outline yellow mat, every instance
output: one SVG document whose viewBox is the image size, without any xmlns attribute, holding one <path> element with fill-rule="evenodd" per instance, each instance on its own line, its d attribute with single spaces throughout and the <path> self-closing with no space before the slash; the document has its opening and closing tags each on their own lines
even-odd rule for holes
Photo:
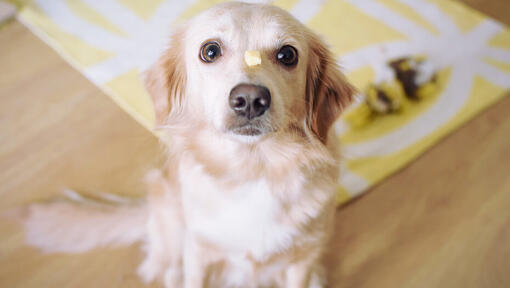
<svg viewBox="0 0 510 288">
<path fill-rule="evenodd" d="M 387 60 L 406 55 L 425 55 L 437 65 L 440 90 L 434 96 L 418 102 L 407 102 L 402 113 L 373 117 L 363 126 L 352 126 L 343 118 L 334 125 L 342 144 L 345 158 L 338 190 L 338 201 L 344 202 L 366 190 L 414 159 L 444 136 L 502 97 L 510 87 L 510 32 L 502 25 L 457 2 L 445 0 L 277 0 L 273 4 L 283 7 L 314 30 L 323 35 L 331 45 L 348 77 L 361 91 L 370 83 L 378 79 L 387 72 Z M 139 78 L 139 73 L 154 61 L 175 24 L 220 1 L 214 0 L 65 0 L 57 1 L 34 0 L 23 3 L 17 18 L 55 49 L 77 69 L 114 99 L 117 103 L 147 128 L 151 129 L 154 117 L 150 101 Z"/>
</svg>

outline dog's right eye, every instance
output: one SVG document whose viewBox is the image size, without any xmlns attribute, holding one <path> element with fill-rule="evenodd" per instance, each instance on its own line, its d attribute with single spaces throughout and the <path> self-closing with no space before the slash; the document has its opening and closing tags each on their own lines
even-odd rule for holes
<svg viewBox="0 0 510 288">
<path fill-rule="evenodd" d="M 222 52 L 221 47 L 219 43 L 214 41 L 212 41 L 206 43 L 202 45 L 200 53 L 200 59 L 205 63 L 211 63 L 215 61 L 221 56 L 222 56 Z"/>
</svg>

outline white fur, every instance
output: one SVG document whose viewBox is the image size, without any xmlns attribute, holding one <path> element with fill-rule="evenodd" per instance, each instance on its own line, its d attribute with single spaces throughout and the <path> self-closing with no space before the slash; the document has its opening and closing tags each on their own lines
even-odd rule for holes
<svg viewBox="0 0 510 288">
<path fill-rule="evenodd" d="M 250 254 L 257 260 L 262 261 L 277 251 L 287 248 L 298 231 L 296 227 L 290 227 L 277 221 L 278 213 L 281 213 L 283 203 L 273 195 L 281 192 L 271 190 L 264 179 L 245 183 L 227 192 L 212 177 L 203 172 L 201 167 L 194 162 L 182 164 L 180 173 L 182 186 L 183 208 L 187 212 L 186 216 L 188 229 L 193 233 L 211 242 L 226 248 L 234 253 L 245 254 Z"/>
</svg>

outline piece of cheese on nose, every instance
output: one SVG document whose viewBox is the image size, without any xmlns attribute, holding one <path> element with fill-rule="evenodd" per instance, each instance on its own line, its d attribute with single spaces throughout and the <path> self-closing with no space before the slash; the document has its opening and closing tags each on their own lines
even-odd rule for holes
<svg viewBox="0 0 510 288">
<path fill-rule="evenodd" d="M 260 65 L 261 63 L 261 55 L 259 51 L 246 51 L 244 57 L 246 64 L 251 67 L 254 66 Z"/>
</svg>

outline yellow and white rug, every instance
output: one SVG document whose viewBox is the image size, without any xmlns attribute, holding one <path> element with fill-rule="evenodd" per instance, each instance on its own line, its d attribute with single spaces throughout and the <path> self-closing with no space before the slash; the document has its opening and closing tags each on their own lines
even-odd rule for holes
<svg viewBox="0 0 510 288">
<path fill-rule="evenodd" d="M 425 55 L 439 70 L 440 91 L 431 97 L 418 102 L 407 101 L 401 113 L 373 117 L 363 125 L 351 125 L 344 119 L 337 121 L 335 128 L 342 142 L 345 159 L 338 190 L 338 201 L 342 203 L 359 194 L 413 160 L 441 138 L 502 97 L 510 87 L 510 33 L 504 26 L 461 4 L 450 0 L 275 0 L 274 4 L 282 7 L 313 29 L 326 37 L 349 79 L 362 91 L 368 84 L 381 79 L 388 73 L 388 60 L 407 55 Z M 170 30 L 179 22 L 222 0 L 33 0 L 23 1 L 18 18 L 121 106 L 148 129 L 152 127 L 154 117 L 150 102 L 138 75 L 153 62 L 164 45 Z"/>
</svg>

